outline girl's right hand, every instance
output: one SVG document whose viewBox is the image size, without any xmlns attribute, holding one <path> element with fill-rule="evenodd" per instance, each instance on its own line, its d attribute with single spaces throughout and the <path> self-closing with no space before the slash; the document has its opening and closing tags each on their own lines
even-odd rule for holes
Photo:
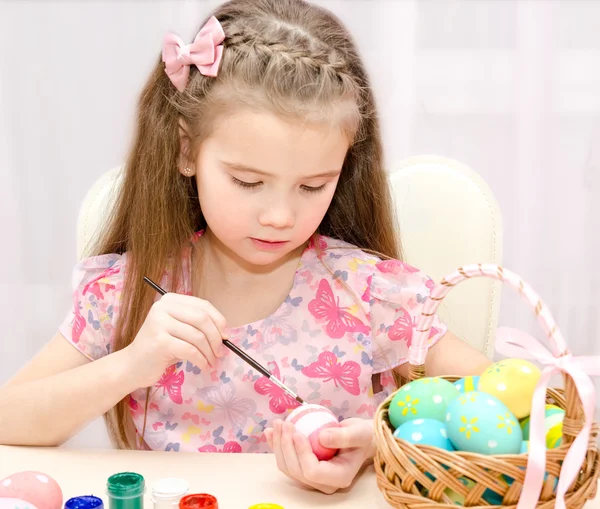
<svg viewBox="0 0 600 509">
<path fill-rule="evenodd" d="M 227 338 L 227 327 L 225 318 L 208 302 L 196 297 L 172 293 L 167 293 L 154 303 L 144 322 L 134 340 L 127 348 L 131 365 L 131 371 L 139 387 L 148 387 L 154 385 L 163 374 L 166 368 L 182 360 L 187 360 L 202 369 L 214 366 L 225 350 L 221 339 Z"/>
</svg>

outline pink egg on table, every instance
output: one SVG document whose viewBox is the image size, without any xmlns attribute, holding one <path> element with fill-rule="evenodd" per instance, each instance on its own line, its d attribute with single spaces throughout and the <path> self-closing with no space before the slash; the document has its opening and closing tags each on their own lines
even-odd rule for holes
<svg viewBox="0 0 600 509">
<path fill-rule="evenodd" d="M 0 509 L 13 509 L 18 506 L 21 509 L 62 509 L 63 495 L 61 489 L 54 479 L 43 473 L 31 471 L 25 471 L 16 473 L 0 481 Z"/>
<path fill-rule="evenodd" d="M 341 427 L 335 415 L 328 409 L 320 405 L 312 404 L 306 404 L 297 408 L 286 417 L 286 422 L 292 423 L 297 431 L 307 437 L 313 451 L 319 460 L 324 461 L 331 459 L 337 453 L 337 449 L 333 449 L 322 446 L 319 441 L 319 433 L 325 429 L 335 427 Z"/>
</svg>

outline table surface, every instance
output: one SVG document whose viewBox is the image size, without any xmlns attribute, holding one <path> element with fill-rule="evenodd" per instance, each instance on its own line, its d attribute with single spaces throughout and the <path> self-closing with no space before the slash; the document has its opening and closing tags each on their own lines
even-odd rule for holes
<svg viewBox="0 0 600 509">
<path fill-rule="evenodd" d="M 65 501 L 70 497 L 93 494 L 103 499 L 107 507 L 104 491 L 107 478 L 112 474 L 123 471 L 133 471 L 142 474 L 146 480 L 147 490 L 144 504 L 147 509 L 153 508 L 150 499 L 150 487 L 161 477 L 184 477 L 190 484 L 192 493 L 210 493 L 218 499 L 220 509 L 244 509 L 261 502 L 277 503 L 287 509 L 339 508 L 352 509 L 390 509 L 377 487 L 374 468 L 370 465 L 360 474 L 351 488 L 329 496 L 305 489 L 287 478 L 278 470 L 273 456 L 269 454 L 210 454 L 108 450 L 76 450 L 56 448 L 0 447 L 0 479 L 23 470 L 40 471 L 54 478 L 62 488 Z M 600 496 L 586 505 L 586 509 L 600 509 Z"/>
</svg>

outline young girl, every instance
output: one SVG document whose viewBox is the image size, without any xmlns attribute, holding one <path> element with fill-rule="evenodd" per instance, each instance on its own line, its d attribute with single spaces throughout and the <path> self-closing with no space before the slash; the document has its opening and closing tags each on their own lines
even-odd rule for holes
<svg viewBox="0 0 600 509">
<path fill-rule="evenodd" d="M 327 493 L 349 485 L 365 460 L 374 457 L 372 418 L 377 405 L 395 388 L 393 374 L 405 375 L 407 352 L 422 305 L 433 284 L 424 274 L 402 262 L 382 156 L 379 122 L 369 80 L 350 35 L 330 12 L 300 0 L 235 0 L 218 7 L 189 46 L 173 34 L 166 35 L 161 56 L 140 97 L 135 139 L 126 163 L 124 179 L 114 211 L 92 254 L 75 267 L 73 308 L 50 343 L 0 392 L 0 443 L 57 446 L 91 420 L 106 413 L 110 434 L 119 447 L 174 451 L 227 452 L 274 452 L 280 469 L 294 479 Z M 342 421 L 342 428 L 321 433 L 321 443 L 342 450 L 330 462 L 318 462 L 305 438 L 282 420 L 298 403 L 221 344 L 225 337 L 264 365 L 307 402 L 328 406 Z M 451 334 L 442 322 L 435 320 L 426 367 L 429 374 L 478 374 L 489 361 Z M 145 275 L 170 291 L 162 297 L 142 281 Z"/>
</svg>

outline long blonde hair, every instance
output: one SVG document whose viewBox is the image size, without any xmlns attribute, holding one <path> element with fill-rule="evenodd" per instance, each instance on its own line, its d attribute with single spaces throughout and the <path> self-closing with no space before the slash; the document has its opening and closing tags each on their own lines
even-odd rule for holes
<svg viewBox="0 0 600 509">
<path fill-rule="evenodd" d="M 148 313 L 156 294 L 142 282 L 144 275 L 159 281 L 169 262 L 170 288 L 176 288 L 181 277 L 181 251 L 194 232 L 206 226 L 199 206 L 195 180 L 182 176 L 177 168 L 181 162 L 179 124 L 181 119 L 188 128 L 194 151 L 208 135 L 216 115 L 240 105 L 259 109 L 266 108 L 277 114 L 318 121 L 319 111 L 323 120 L 337 111 L 344 128 L 351 132 L 352 140 L 332 202 L 317 232 L 392 258 L 400 258 L 400 244 L 394 223 L 387 177 L 383 164 L 380 128 L 374 98 L 367 74 L 352 38 L 339 20 L 327 10 L 301 0 L 233 0 L 220 6 L 212 14 L 220 21 L 226 36 L 221 64 L 217 78 L 205 77 L 192 67 L 186 89 L 179 93 L 169 80 L 160 57 L 143 90 L 139 101 L 135 136 L 125 164 L 125 174 L 115 206 L 104 231 L 90 254 L 128 253 L 128 264 L 114 338 L 113 351 L 121 350 L 132 342 Z M 131 415 L 125 398 L 106 415 L 110 436 L 119 448 L 136 448 Z"/>
</svg>

